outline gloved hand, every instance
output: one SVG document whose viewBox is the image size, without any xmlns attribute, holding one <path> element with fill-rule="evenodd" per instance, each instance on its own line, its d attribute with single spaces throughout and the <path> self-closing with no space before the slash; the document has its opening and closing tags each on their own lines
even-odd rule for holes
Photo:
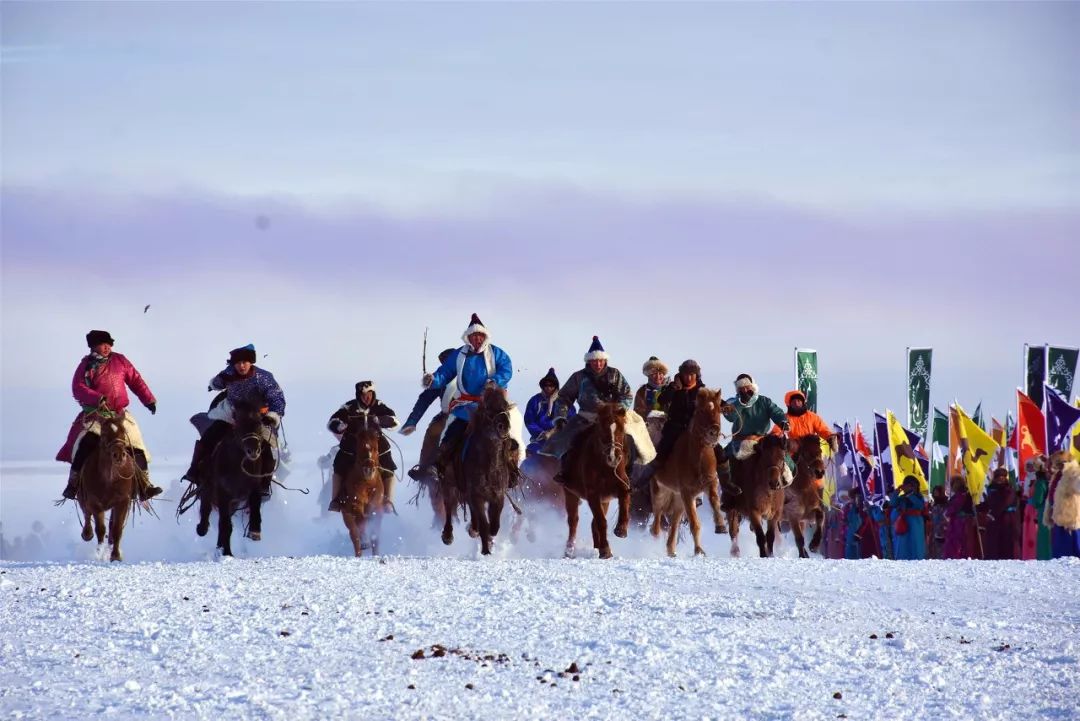
<svg viewBox="0 0 1080 721">
<path fill-rule="evenodd" d="M 343 434 L 347 428 L 347 423 L 340 419 L 333 419 L 330 425 L 330 429 L 332 433 L 339 434 Z"/>
<path fill-rule="evenodd" d="M 726 414 L 730 414 L 735 411 L 735 407 L 731 404 L 723 403 L 720 408 L 721 413 Z"/>
<path fill-rule="evenodd" d="M 406 425 L 400 429 L 399 433 L 403 435 L 408 436 L 415 432 L 416 428 L 414 425 Z"/>
<path fill-rule="evenodd" d="M 433 374 L 427 373 L 422 376 L 422 380 L 421 382 L 422 386 L 426 388 L 431 386 L 433 379 Z"/>
<path fill-rule="evenodd" d="M 273 428 L 277 428 L 280 424 L 280 418 L 277 413 L 270 411 L 263 415 L 262 419 L 262 423 Z"/>
<path fill-rule="evenodd" d="M 485 388 L 499 388 L 498 383 L 492 379 L 488 379 L 485 383 Z"/>
<path fill-rule="evenodd" d="M 147 404 L 146 403 L 146 408 L 149 410 L 152 415 L 156 415 L 156 402 L 152 402 Z"/>
<path fill-rule="evenodd" d="M 395 425 L 396 421 L 396 417 L 389 415 L 377 416 L 378 423 L 381 428 L 391 428 Z"/>
</svg>

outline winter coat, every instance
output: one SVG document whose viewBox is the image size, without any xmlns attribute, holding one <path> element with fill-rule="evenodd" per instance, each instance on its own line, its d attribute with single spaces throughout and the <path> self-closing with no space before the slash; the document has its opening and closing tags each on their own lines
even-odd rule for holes
<svg viewBox="0 0 1080 721">
<path fill-rule="evenodd" d="M 844 559 L 856 560 L 861 558 L 860 545 L 862 533 L 870 532 L 870 528 L 864 528 L 864 513 L 856 503 L 848 502 L 844 507 L 843 513 L 845 546 Z"/>
<path fill-rule="evenodd" d="M 542 392 L 533 396 L 527 403 L 524 418 L 525 425 L 530 434 L 531 440 L 535 441 L 542 434 L 552 429 L 555 425 L 557 402 L 558 398 L 557 394 L 547 398 Z M 574 408 L 570 408 L 567 417 L 572 417 L 576 412 Z"/>
<path fill-rule="evenodd" d="M 283 392 L 272 374 L 266 370 L 253 365 L 246 376 L 239 376 L 234 367 L 230 365 L 212 379 L 209 384 L 212 390 L 225 390 L 227 399 L 231 405 L 244 404 L 265 408 L 279 416 L 284 416 L 286 402 Z"/>
<path fill-rule="evenodd" d="M 669 433 L 668 429 L 682 431 L 689 427 L 695 412 L 697 394 L 703 386 L 699 381 L 693 388 L 676 388 L 674 383 L 667 384 L 662 390 L 659 397 L 659 403 L 666 416 L 664 432 Z"/>
<path fill-rule="evenodd" d="M 786 415 L 783 410 L 767 397 L 755 393 L 748 403 L 743 403 L 737 396 L 727 400 L 726 404 L 735 407 L 731 413 L 724 413 L 725 419 L 732 423 L 733 436 L 726 449 L 729 457 L 734 457 L 742 441 L 749 436 L 762 436 L 768 433 L 772 424 L 775 423 L 784 430 L 788 430 L 790 426 Z"/>
<path fill-rule="evenodd" d="M 447 357 L 446 361 L 432 374 L 433 378 L 430 387 L 441 390 L 453 384 L 453 399 L 450 404 L 450 413 L 459 419 L 467 421 L 473 408 L 480 399 L 488 380 L 492 381 L 501 388 L 506 389 L 513 373 L 511 359 L 502 349 L 485 341 L 479 352 L 474 352 L 471 346 L 465 345 Z"/>
<path fill-rule="evenodd" d="M 87 370 L 93 357 L 89 354 L 83 358 L 76 370 L 72 382 L 72 390 L 74 398 L 86 411 L 96 408 L 103 399 L 111 410 L 117 412 L 129 407 L 129 400 L 126 389 L 129 388 L 145 406 L 157 401 L 141 375 L 124 355 L 114 352 L 92 371 Z"/>
<path fill-rule="evenodd" d="M 350 422 L 357 421 L 365 416 L 380 429 L 379 442 L 380 466 L 385 469 L 396 470 L 397 467 L 393 460 L 390 445 L 382 431 L 396 428 L 398 424 L 395 412 L 376 398 L 367 407 L 355 399 L 346 402 L 330 417 L 326 428 L 339 439 L 339 450 L 334 466 L 340 472 L 344 465 L 342 455 L 348 458 L 349 466 L 355 457 L 355 439 L 351 437 L 342 437 Z"/>
<path fill-rule="evenodd" d="M 833 431 L 823 419 L 816 413 L 807 409 L 800 415 L 785 414 L 789 424 L 788 435 L 793 439 L 797 440 L 812 434 L 816 434 L 827 440 L 833 435 Z M 785 396 L 785 405 L 790 406 L 791 398 L 795 395 L 803 395 L 798 391 L 789 391 Z M 778 435 L 783 431 L 778 424 L 771 432 Z"/>
<path fill-rule="evenodd" d="M 979 510 L 985 511 L 988 515 L 984 540 L 984 555 L 987 560 L 1010 560 L 1014 558 L 1015 541 L 1019 529 L 1017 495 L 1011 485 L 989 484 L 985 501 L 979 505 Z"/>
<path fill-rule="evenodd" d="M 429 406 L 441 397 L 442 393 L 439 388 L 430 387 L 423 390 L 419 395 L 415 403 L 413 408 L 405 422 L 404 426 L 416 426 Z"/>
<path fill-rule="evenodd" d="M 639 387 L 635 394 L 633 408 L 642 418 L 647 418 L 650 411 L 662 411 L 663 409 L 660 403 L 660 395 L 663 387 L 654 387 L 649 382 Z"/>
<path fill-rule="evenodd" d="M 629 384 L 618 369 L 608 366 L 601 376 L 594 376 L 588 367 L 574 372 L 559 391 L 556 418 L 569 418 L 569 410 L 576 402 L 580 413 L 594 415 L 597 411 L 598 404 L 602 402 L 618 402 L 628 410 L 632 408 L 633 398 Z"/>
<path fill-rule="evenodd" d="M 925 510 L 927 505 L 920 493 L 902 494 L 895 490 L 891 496 L 893 524 L 893 557 L 897 560 L 926 560 Z"/>
<path fill-rule="evenodd" d="M 953 495 L 950 499 L 945 512 L 947 523 L 945 543 L 943 554 L 945 559 L 978 558 L 975 515 L 971 496 L 967 493 L 961 492 Z"/>
</svg>

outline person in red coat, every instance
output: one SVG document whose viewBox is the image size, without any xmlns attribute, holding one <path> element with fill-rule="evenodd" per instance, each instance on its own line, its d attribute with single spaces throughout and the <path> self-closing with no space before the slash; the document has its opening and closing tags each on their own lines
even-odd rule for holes
<svg viewBox="0 0 1080 721">
<path fill-rule="evenodd" d="M 72 464 L 67 484 L 63 492 L 64 498 L 75 499 L 81 467 L 100 443 L 100 426 L 98 418 L 101 413 L 120 413 L 128 408 L 129 400 L 127 392 L 129 388 L 152 414 L 156 414 L 156 400 L 142 376 L 125 356 L 112 351 L 114 340 L 106 330 L 91 330 L 85 337 L 91 352 L 81 359 L 72 379 L 72 392 L 81 409 L 71 426 L 66 442 L 56 456 L 56 460 Z M 135 462 L 146 476 L 147 482 L 139 491 L 140 499 L 145 500 L 160 494 L 162 489 L 149 483 L 148 456 L 141 434 L 132 414 L 124 413 L 124 427 L 132 447 Z"/>
<path fill-rule="evenodd" d="M 987 522 L 984 538 L 984 557 L 988 560 L 1010 560 L 1016 558 L 1015 546 L 1020 527 L 1017 511 L 1018 500 L 1016 492 L 1009 482 L 1008 473 L 1005 468 L 997 468 L 994 473 L 984 502 L 979 505 L 979 510 L 986 512 Z"/>
</svg>

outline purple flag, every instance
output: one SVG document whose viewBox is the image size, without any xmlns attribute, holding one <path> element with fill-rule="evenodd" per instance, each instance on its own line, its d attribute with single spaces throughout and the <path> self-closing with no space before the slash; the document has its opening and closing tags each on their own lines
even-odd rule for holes
<svg viewBox="0 0 1080 721">
<path fill-rule="evenodd" d="M 1073 407 L 1051 386 L 1044 384 L 1044 411 L 1046 423 L 1047 454 L 1062 450 L 1068 450 L 1069 433 L 1075 423 L 1080 422 L 1080 408 Z"/>
<path fill-rule="evenodd" d="M 887 423 L 887 419 L 875 411 L 874 450 L 875 455 L 878 459 L 878 476 L 881 480 L 881 495 L 887 497 L 894 489 L 894 481 Z"/>
</svg>

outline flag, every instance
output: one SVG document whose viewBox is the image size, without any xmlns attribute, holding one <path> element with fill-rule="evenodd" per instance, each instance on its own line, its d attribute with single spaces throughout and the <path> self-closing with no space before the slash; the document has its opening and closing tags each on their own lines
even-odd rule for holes
<svg viewBox="0 0 1080 721">
<path fill-rule="evenodd" d="M 962 461 L 968 489 L 975 503 L 981 501 L 985 488 L 990 462 L 997 450 L 997 445 L 992 438 L 969 417 L 965 413 L 959 406 L 955 406 L 959 422 L 960 443 L 962 451 Z"/>
<path fill-rule="evenodd" d="M 1076 424 L 1073 428 L 1071 439 L 1070 451 L 1073 459 L 1080 463 L 1080 424 Z M 1075 399 L 1074 406 L 1080 410 L 1080 396 Z"/>
<path fill-rule="evenodd" d="M 1046 349 L 1045 345 L 1035 346 L 1024 344 L 1025 372 L 1024 389 L 1027 395 L 1040 409 L 1043 405 L 1043 385 L 1045 380 L 1046 366 Z"/>
<path fill-rule="evenodd" d="M 861 490 L 863 497 L 869 501 L 874 493 L 870 481 L 873 470 L 869 460 L 857 449 L 857 442 L 853 437 L 852 430 L 849 425 L 845 423 L 843 435 L 841 437 L 841 451 L 844 455 L 845 470 L 851 474 L 853 484 Z"/>
<path fill-rule="evenodd" d="M 908 427 L 925 437 L 927 433 L 930 417 L 930 389 L 932 348 L 907 348 L 908 377 Z"/>
<path fill-rule="evenodd" d="M 817 413 L 818 395 L 818 364 L 817 351 L 810 349 L 803 349 L 795 348 L 795 380 L 796 388 L 804 394 L 806 401 L 806 409 Z"/>
<path fill-rule="evenodd" d="M 987 430 L 986 424 L 983 415 L 981 405 L 981 399 L 971 417 L 971 418 L 979 427 L 985 431 Z"/>
<path fill-rule="evenodd" d="M 962 474 L 963 469 L 961 449 L 960 420 L 955 405 L 950 406 L 949 441 L 949 448 L 947 472 L 950 479 L 954 476 Z"/>
<path fill-rule="evenodd" d="M 1070 431 L 1080 418 L 1080 409 L 1070 405 L 1050 385 L 1044 385 L 1045 400 L 1044 411 L 1046 423 L 1046 447 L 1048 455 L 1061 450 L 1066 450 L 1067 441 L 1071 438 Z"/>
<path fill-rule="evenodd" d="M 947 457 L 949 445 L 949 417 L 934 407 L 931 437 L 931 460 L 930 485 L 931 489 L 938 486 L 947 486 L 948 478 L 948 461 Z"/>
<path fill-rule="evenodd" d="M 990 434 L 993 439 L 998 445 L 999 449 L 994 459 L 992 468 L 1005 467 L 1005 460 L 1006 438 L 1004 426 L 995 418 L 991 417 L 991 429 Z"/>
<path fill-rule="evenodd" d="M 1046 424 L 1044 416 L 1039 407 L 1025 394 L 1017 388 L 1017 434 L 1019 461 L 1019 469 L 1026 469 L 1026 462 L 1035 457 L 1046 453 Z"/>
<path fill-rule="evenodd" d="M 894 483 L 900 485 L 906 477 L 913 476 L 918 480 L 920 492 L 924 495 L 929 492 L 929 484 L 922 466 L 915 452 L 915 448 L 918 447 L 918 436 L 904 429 L 893 413 L 887 410 L 886 419 L 890 457 L 894 478 Z M 915 444 L 912 443 L 912 435 L 916 440 Z"/>
<path fill-rule="evenodd" d="M 861 428 L 860 422 L 856 421 L 854 433 L 854 446 L 859 453 L 866 459 L 871 460 L 874 456 L 871 449 Z"/>
<path fill-rule="evenodd" d="M 1077 362 L 1080 349 L 1074 348 L 1051 346 L 1046 347 L 1046 383 L 1057 390 L 1066 401 L 1072 393 Z"/>
<path fill-rule="evenodd" d="M 894 490 L 895 485 L 887 419 L 875 411 L 874 447 L 875 455 L 878 461 L 877 465 L 878 477 L 881 481 L 877 490 L 879 495 L 887 497 Z"/>
</svg>

